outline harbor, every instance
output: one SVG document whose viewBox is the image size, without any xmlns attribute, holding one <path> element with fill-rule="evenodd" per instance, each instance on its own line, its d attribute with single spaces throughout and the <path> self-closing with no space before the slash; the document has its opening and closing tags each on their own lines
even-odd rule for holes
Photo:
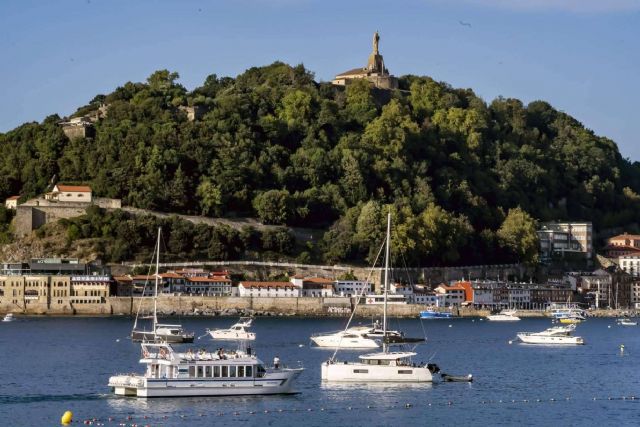
<svg viewBox="0 0 640 427">
<path fill-rule="evenodd" d="M 4 362 L 0 401 L 2 414 L 11 414 L 12 426 L 55 425 L 65 410 L 72 410 L 76 424 L 90 421 L 95 425 L 151 425 L 176 426 L 230 422 L 234 423 L 320 426 L 324 424 L 329 413 L 335 422 L 362 426 L 362 419 L 375 417 L 374 425 L 423 422 L 425 418 L 435 424 L 450 424 L 453 419 L 466 425 L 512 424 L 551 425 L 571 414 L 571 424 L 590 425 L 628 424 L 635 413 L 640 393 L 635 373 L 640 353 L 640 340 L 635 327 L 618 327 L 613 319 L 590 318 L 575 329 L 585 340 L 585 346 L 556 347 L 509 344 L 508 340 L 521 331 L 540 331 L 552 325 L 549 319 L 524 318 L 519 322 L 490 322 L 464 318 L 440 321 L 390 318 L 390 327 L 415 337 L 426 333 L 427 343 L 417 346 L 418 361 L 436 361 L 443 372 L 462 375 L 473 374 L 474 383 L 435 383 L 422 385 L 344 386 L 321 383 L 320 366 L 333 350 L 310 347 L 309 337 L 315 332 L 343 329 L 346 321 L 342 318 L 256 318 L 252 327 L 257 339 L 252 346 L 262 360 L 271 365 L 275 355 L 291 366 L 299 362 L 306 368 L 295 383 L 298 394 L 286 396 L 155 399 L 114 398 L 106 384 L 111 373 L 139 371 L 140 345 L 128 340 L 132 323 L 130 318 L 30 317 L 2 325 L 0 356 Z M 184 317 L 172 319 L 200 336 L 208 329 L 229 327 L 237 318 Z M 205 337 L 192 344 L 179 346 L 181 352 L 190 348 L 231 346 Z M 369 324 L 371 319 L 357 318 L 355 324 Z M 626 347 L 621 355 L 620 344 Z"/>
</svg>

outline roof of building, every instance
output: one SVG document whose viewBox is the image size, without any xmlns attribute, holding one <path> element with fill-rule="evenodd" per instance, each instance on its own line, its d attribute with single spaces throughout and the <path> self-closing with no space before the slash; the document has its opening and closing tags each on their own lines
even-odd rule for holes
<svg viewBox="0 0 640 427">
<path fill-rule="evenodd" d="M 118 282 L 132 282 L 133 280 L 133 278 L 131 276 L 127 275 L 123 276 L 114 276 L 113 279 Z"/>
<path fill-rule="evenodd" d="M 347 76 L 362 75 L 367 73 L 367 69 L 360 67 L 359 68 L 355 68 L 336 75 L 336 78 L 344 76 L 347 77 Z"/>
<path fill-rule="evenodd" d="M 333 280 L 325 278 L 317 277 L 309 277 L 303 279 L 304 282 L 315 283 L 326 284 L 328 283 L 333 284 Z"/>
<path fill-rule="evenodd" d="M 257 281 L 246 281 L 239 284 L 245 288 L 259 288 L 263 287 L 276 288 L 296 288 L 292 283 L 288 282 L 267 281 L 263 282 Z"/>
<path fill-rule="evenodd" d="M 165 273 L 161 273 L 160 276 L 162 278 L 171 278 L 180 279 L 184 278 L 183 276 L 174 272 L 167 272 Z"/>
<path fill-rule="evenodd" d="M 640 239 L 640 235 L 624 233 L 616 236 L 611 237 L 607 240 L 612 240 L 625 239 Z"/>
<path fill-rule="evenodd" d="M 131 278 L 134 280 L 155 280 L 155 275 L 136 275 Z"/>
<path fill-rule="evenodd" d="M 21 197 L 17 195 L 15 196 L 11 196 L 6 199 L 7 200 L 16 200 L 20 198 Z"/>
<path fill-rule="evenodd" d="M 56 186 L 60 191 L 75 192 L 92 192 L 92 191 L 91 187 L 83 185 L 71 185 L 57 184 Z"/>
<path fill-rule="evenodd" d="M 208 282 L 206 283 L 215 282 L 231 282 L 231 280 L 223 277 L 217 276 L 219 277 L 190 277 L 186 279 L 190 282 Z"/>
</svg>

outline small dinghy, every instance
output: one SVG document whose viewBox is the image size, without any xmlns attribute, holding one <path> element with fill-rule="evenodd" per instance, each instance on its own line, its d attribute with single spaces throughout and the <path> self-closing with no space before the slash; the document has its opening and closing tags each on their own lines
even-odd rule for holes
<svg viewBox="0 0 640 427">
<path fill-rule="evenodd" d="M 473 378 L 472 374 L 469 374 L 465 376 L 450 375 L 445 373 L 441 373 L 442 380 L 446 382 L 473 382 Z"/>
</svg>

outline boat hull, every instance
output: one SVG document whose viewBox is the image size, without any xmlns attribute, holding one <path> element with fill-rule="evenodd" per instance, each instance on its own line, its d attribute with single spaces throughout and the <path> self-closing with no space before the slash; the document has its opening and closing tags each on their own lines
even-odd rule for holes
<svg viewBox="0 0 640 427">
<path fill-rule="evenodd" d="M 424 311 L 420 312 L 420 319 L 449 319 L 453 317 L 453 314 L 448 312 L 439 312 Z"/>
<path fill-rule="evenodd" d="M 231 340 L 235 341 L 239 340 L 248 341 L 253 341 L 256 337 L 255 333 L 251 332 L 239 333 L 240 332 L 227 331 L 215 330 L 209 332 L 210 336 L 214 339 L 219 340 Z"/>
<path fill-rule="evenodd" d="M 184 336 L 186 335 L 157 335 L 150 331 L 133 331 L 131 335 L 132 341 L 136 342 L 149 341 L 153 342 L 155 340 L 170 343 L 191 343 L 195 340 L 193 335 Z"/>
<path fill-rule="evenodd" d="M 499 315 L 491 315 L 487 316 L 487 320 L 491 321 L 504 322 L 509 322 L 518 321 L 522 320 L 519 317 L 506 315 L 501 315 L 497 314 Z"/>
<path fill-rule="evenodd" d="M 334 363 L 324 362 L 321 367 L 321 377 L 323 381 L 336 382 L 369 383 L 367 382 L 384 383 L 428 383 L 433 381 L 432 375 L 427 367 L 397 366 L 381 365 L 373 365 L 361 363 L 350 363 L 346 362 L 338 363 Z"/>
<path fill-rule="evenodd" d="M 552 345 L 583 345 L 585 340 L 581 337 L 567 336 L 542 336 L 522 334 L 517 334 L 518 338 L 525 344 Z"/>
<path fill-rule="evenodd" d="M 360 337 L 356 338 L 339 337 L 331 335 L 329 336 L 315 336 L 311 337 L 311 340 L 316 346 L 326 348 L 334 348 L 339 347 L 345 349 L 370 349 L 379 348 L 380 346 L 379 341 L 369 338 Z"/>
<path fill-rule="evenodd" d="M 222 379 L 151 379 L 136 375 L 125 375 L 110 377 L 108 386 L 112 388 L 114 395 L 146 398 L 161 397 L 225 396 L 236 395 L 255 395 L 288 394 L 295 393 L 293 387 L 294 381 L 301 373 L 303 369 L 284 369 L 270 374 L 267 378 L 237 379 L 226 378 Z"/>
</svg>

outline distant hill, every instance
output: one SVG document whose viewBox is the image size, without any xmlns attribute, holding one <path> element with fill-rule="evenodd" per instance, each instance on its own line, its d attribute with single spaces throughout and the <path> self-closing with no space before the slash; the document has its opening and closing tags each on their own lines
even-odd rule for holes
<svg viewBox="0 0 640 427">
<path fill-rule="evenodd" d="M 394 212 L 394 255 L 413 265 L 526 261 L 535 261 L 535 255 L 519 247 L 536 244 L 525 238 L 535 220 L 593 220 L 596 229 L 620 227 L 637 232 L 637 214 L 640 210 L 640 166 L 622 158 L 614 141 L 596 135 L 572 117 L 539 100 L 526 105 L 515 99 L 498 98 L 488 104 L 469 89 L 456 89 L 427 77 L 401 76 L 400 89 L 380 96 L 363 81 L 343 88 L 315 82 L 313 74 L 300 65 L 294 67 L 278 62 L 250 69 L 235 78 L 208 76 L 203 85 L 190 92 L 178 83 L 178 74 L 164 70 L 153 73 L 145 83 L 127 83 L 110 94 L 96 96 L 88 105 L 80 107 L 74 116 L 90 116 L 95 122 L 92 138 L 66 138 L 57 115 L 47 117 L 42 123 L 27 123 L 0 136 L 0 198 L 18 194 L 28 197 L 44 192 L 55 175 L 60 182 L 91 184 L 96 196 L 120 198 L 129 206 L 193 215 L 257 217 L 262 223 L 327 229 L 322 240 L 307 243 L 304 257 L 333 263 L 374 258 L 382 237 L 386 210 Z"/>
</svg>

